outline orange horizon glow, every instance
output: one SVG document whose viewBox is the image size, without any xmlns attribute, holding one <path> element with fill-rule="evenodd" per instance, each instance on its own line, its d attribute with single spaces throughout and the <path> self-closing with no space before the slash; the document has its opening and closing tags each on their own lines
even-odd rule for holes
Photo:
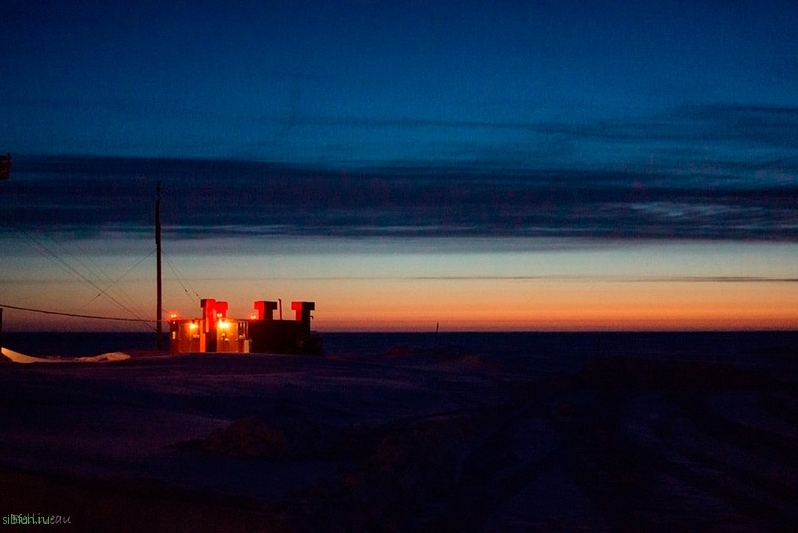
<svg viewBox="0 0 798 533">
<path fill-rule="evenodd" d="M 223 257 L 183 256 L 192 284 L 202 288 L 202 298 L 215 298 L 229 302 L 228 318 L 251 317 L 255 300 L 283 300 L 283 319 L 294 319 L 290 301 L 315 301 L 312 328 L 321 332 L 366 331 L 521 331 L 611 331 L 798 330 L 798 245 L 778 243 L 651 243 L 616 247 L 489 253 L 435 251 L 431 252 L 326 250 L 322 253 L 264 256 L 227 255 Z M 0 280 L 3 304 L 91 315 L 120 316 L 119 308 L 95 296 L 79 282 L 66 278 L 28 279 L 36 271 L 27 257 L 15 274 L 19 279 Z M 149 325 L 126 322 L 97 322 L 7 309 L 3 319 L 5 331 L 154 331 L 154 290 L 150 272 L 127 281 L 124 290 Z M 200 317 L 199 299 L 190 298 L 180 283 L 166 281 L 164 289 L 164 321 L 174 312 L 183 318 Z"/>
<path fill-rule="evenodd" d="M 367 331 L 430 331 L 438 327 L 447 331 L 621 331 L 640 330 L 663 331 L 700 330 L 798 330 L 798 310 L 794 304 L 798 299 L 798 286 L 787 292 L 780 284 L 758 284 L 753 288 L 744 283 L 713 283 L 651 284 L 642 288 L 640 283 L 634 283 L 634 294 L 622 283 L 612 283 L 615 287 L 585 287 L 594 289 L 594 294 L 589 295 L 569 283 L 555 287 L 548 287 L 534 298 L 498 299 L 492 302 L 479 301 L 479 305 L 464 306 L 462 301 L 441 299 L 414 307 L 410 305 L 381 309 L 375 306 L 364 309 L 363 315 L 334 307 L 323 321 L 325 329 L 332 331 L 362 330 Z"/>
<path fill-rule="evenodd" d="M 356 331 L 456 331 L 644 331 L 733 330 L 798 330 L 798 284 L 777 282 L 538 282 L 525 284 L 516 282 L 475 282 L 471 280 L 441 284 L 430 282 L 415 284 L 414 290 L 402 289 L 408 282 L 382 283 L 383 299 L 370 298 L 371 285 L 360 282 L 336 283 L 334 287 L 317 287 L 316 309 L 312 325 L 315 330 L 333 332 Z M 90 321 L 54 317 L 44 320 L 30 313 L 7 310 L 5 330 L 103 330 Z M 231 303 L 229 319 L 252 317 L 245 302 L 228 298 Z M 201 309 L 182 308 L 165 314 L 169 317 L 198 318 Z M 284 319 L 294 319 L 289 303 L 284 300 Z M 142 330 L 122 323 L 113 330 Z M 484 290 L 491 290 L 490 296 L 478 296 Z M 338 297 L 341 290 L 349 296 L 345 299 Z"/>
</svg>

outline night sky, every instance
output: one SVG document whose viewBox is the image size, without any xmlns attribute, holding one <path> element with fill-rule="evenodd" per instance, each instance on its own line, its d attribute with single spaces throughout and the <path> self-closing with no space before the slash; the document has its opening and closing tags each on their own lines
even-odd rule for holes
<svg viewBox="0 0 798 533">
<path fill-rule="evenodd" d="M 162 182 L 167 311 L 196 316 L 201 296 L 229 301 L 232 315 L 248 316 L 253 299 L 315 300 L 317 329 L 469 329 L 632 329 L 797 328 L 798 316 L 798 5 L 789 1 L 679 2 L 254 2 L 77 2 L 3 2 L 0 48 L 0 152 L 14 156 L 12 179 L 0 182 L 0 304 L 91 315 L 151 318 L 154 314 L 153 208 L 156 182 Z M 85 321 L 8 309 L 4 318 L 8 329 L 153 327 Z"/>
</svg>

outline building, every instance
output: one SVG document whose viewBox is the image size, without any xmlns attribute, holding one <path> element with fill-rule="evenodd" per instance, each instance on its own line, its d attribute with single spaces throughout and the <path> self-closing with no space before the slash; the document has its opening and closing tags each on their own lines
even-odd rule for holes
<svg viewBox="0 0 798 533">
<path fill-rule="evenodd" d="M 206 352 L 229 353 L 239 353 L 320 354 L 322 350 L 322 341 L 318 333 L 311 330 L 311 313 L 315 308 L 315 302 L 293 301 L 291 307 L 295 314 L 295 319 L 283 320 L 280 303 L 273 301 L 255 301 L 253 315 L 246 319 L 227 317 L 228 303 L 211 299 L 201 299 L 202 314 L 200 318 L 182 319 L 175 316 L 170 318 L 170 353 L 202 353 Z M 280 309 L 280 318 L 275 319 L 273 313 Z"/>
</svg>

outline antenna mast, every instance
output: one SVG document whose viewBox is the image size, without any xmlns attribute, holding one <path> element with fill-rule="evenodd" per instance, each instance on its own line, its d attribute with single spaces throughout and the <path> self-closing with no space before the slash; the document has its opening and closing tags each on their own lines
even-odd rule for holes
<svg viewBox="0 0 798 533">
<path fill-rule="evenodd" d="M 157 334 L 156 345 L 156 350 L 162 350 L 162 275 L 161 252 L 161 231 L 160 208 L 160 196 L 161 190 L 160 181 L 158 181 L 156 187 L 155 220 L 156 261 L 157 293 L 156 316 L 156 330 Z"/>
</svg>

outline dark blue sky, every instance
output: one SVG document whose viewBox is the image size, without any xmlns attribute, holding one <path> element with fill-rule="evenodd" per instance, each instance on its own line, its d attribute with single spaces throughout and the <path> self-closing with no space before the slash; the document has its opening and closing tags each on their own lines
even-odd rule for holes
<svg viewBox="0 0 798 533">
<path fill-rule="evenodd" d="M 141 2 L 71 0 L 42 2 L 4 1 L 0 64 L 0 150 L 20 154 L 60 154 L 243 159 L 333 166 L 460 164 L 507 168 L 649 169 L 690 172 L 700 165 L 770 164 L 783 161 L 789 174 L 795 171 L 798 115 L 798 7 L 791 1 L 614 2 L 437 2 L 315 1 Z"/>
<path fill-rule="evenodd" d="M 795 195 L 798 172 L 798 6 L 789 1 L 685 2 L 402 2 L 136 2 L 72 0 L 4 3 L 0 63 L 0 152 L 13 152 L 16 162 L 6 223 L 64 227 L 150 224 L 150 196 L 155 180 L 162 179 L 173 228 L 225 227 L 230 231 L 352 235 L 371 234 L 796 239 Z M 188 163 L 192 158 L 217 159 L 207 166 Z M 132 200 L 122 210 L 108 195 Z M 22 180 L 39 180 L 34 189 Z"/>
</svg>

